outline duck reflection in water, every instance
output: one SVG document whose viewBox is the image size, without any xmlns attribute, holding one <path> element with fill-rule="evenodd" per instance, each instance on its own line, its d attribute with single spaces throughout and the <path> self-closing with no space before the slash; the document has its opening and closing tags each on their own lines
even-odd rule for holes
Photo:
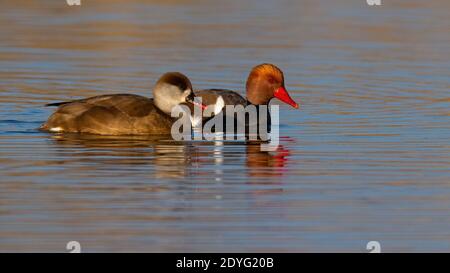
<svg viewBox="0 0 450 273">
<path fill-rule="evenodd" d="M 282 145 L 279 145 L 276 151 L 272 152 L 260 151 L 260 145 L 250 144 L 246 146 L 246 165 L 248 168 L 248 176 L 264 177 L 277 176 L 282 176 L 285 168 L 287 164 L 288 159 L 290 155 L 290 151 Z"/>
<path fill-rule="evenodd" d="M 118 175 L 128 176 L 133 169 L 138 170 L 142 173 L 142 166 L 146 166 L 148 178 L 161 178 L 172 179 L 199 176 L 211 177 L 217 181 L 222 181 L 225 175 L 225 165 L 246 163 L 247 172 L 241 175 L 263 177 L 282 176 L 284 167 L 287 163 L 290 154 L 288 149 L 280 145 L 276 152 L 267 152 L 261 151 L 259 142 L 227 142 L 218 137 L 213 141 L 172 141 L 169 136 L 107 136 L 83 134 L 56 134 L 49 136 L 53 143 L 58 144 L 57 154 L 58 158 L 64 158 L 61 164 L 69 162 L 73 163 L 80 168 L 79 173 L 97 173 L 97 171 L 111 171 Z M 213 166 L 213 173 L 198 173 L 199 166 Z M 66 155 L 70 153 L 70 158 Z"/>
<path fill-rule="evenodd" d="M 82 172 L 92 172 L 110 170 L 119 175 L 123 170 L 124 179 L 132 172 L 142 174 L 144 169 L 147 177 L 162 178 L 177 178 L 189 176 L 189 168 L 198 157 L 196 155 L 196 147 L 192 145 L 169 140 L 168 136 L 108 136 L 81 134 L 59 134 L 51 136 L 51 140 L 58 145 L 64 148 L 56 150 L 66 159 L 68 150 L 73 154 L 68 161 L 80 161 L 76 166 L 84 166 Z"/>
</svg>

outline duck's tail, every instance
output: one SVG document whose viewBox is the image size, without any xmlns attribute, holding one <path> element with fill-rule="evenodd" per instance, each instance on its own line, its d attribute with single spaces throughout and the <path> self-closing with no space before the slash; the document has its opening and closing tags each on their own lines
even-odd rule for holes
<svg viewBox="0 0 450 273">
<path fill-rule="evenodd" d="M 58 103 L 53 103 L 45 104 L 46 107 L 50 107 L 59 106 L 69 103 L 70 102 L 56 102 Z"/>
</svg>

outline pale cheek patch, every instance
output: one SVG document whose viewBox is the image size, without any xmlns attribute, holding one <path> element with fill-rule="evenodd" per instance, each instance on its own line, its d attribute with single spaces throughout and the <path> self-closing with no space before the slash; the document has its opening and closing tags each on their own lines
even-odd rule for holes
<svg viewBox="0 0 450 273">
<path fill-rule="evenodd" d="M 62 132 L 63 130 L 63 128 L 59 127 L 52 127 L 54 128 L 50 128 L 49 131 L 52 132 Z"/>
<path fill-rule="evenodd" d="M 187 89 L 183 91 L 183 95 L 180 102 L 181 103 L 185 102 L 187 97 L 189 96 L 192 91 L 189 89 Z"/>
</svg>

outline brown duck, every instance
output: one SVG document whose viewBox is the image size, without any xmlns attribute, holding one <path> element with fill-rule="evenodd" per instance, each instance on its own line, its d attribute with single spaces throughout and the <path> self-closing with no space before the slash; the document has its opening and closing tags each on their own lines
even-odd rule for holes
<svg viewBox="0 0 450 273">
<path fill-rule="evenodd" d="M 194 101 L 194 95 L 190 80 L 183 74 L 176 72 L 170 72 L 163 75 L 157 82 L 153 90 L 153 98 L 149 98 L 138 95 L 128 94 L 122 94 L 104 95 L 66 102 L 62 102 L 49 104 L 46 106 L 58 106 L 58 108 L 40 128 L 42 130 L 52 132 L 60 132 L 83 133 L 106 135 L 161 135 L 170 134 L 172 125 L 176 119 L 171 117 L 171 112 L 172 108 L 180 104 L 196 105 L 205 109 L 205 105 L 200 105 Z"/>
</svg>

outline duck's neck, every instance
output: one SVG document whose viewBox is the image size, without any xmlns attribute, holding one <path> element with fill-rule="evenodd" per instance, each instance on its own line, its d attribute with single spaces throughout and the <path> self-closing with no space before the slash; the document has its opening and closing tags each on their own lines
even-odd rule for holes
<svg viewBox="0 0 450 273">
<path fill-rule="evenodd" d="M 259 124 L 262 123 L 266 123 L 268 132 L 272 131 L 271 130 L 271 119 L 269 107 L 269 104 L 263 104 L 265 105 L 258 104 L 254 104 L 249 101 L 247 97 L 247 106 L 252 105 L 254 106 L 256 110 L 257 118 L 256 122 Z M 261 111 L 266 111 L 266 115 L 264 116 L 260 116 L 264 113 Z M 249 122 L 252 123 L 248 120 L 246 120 L 246 124 L 249 124 Z"/>
</svg>

